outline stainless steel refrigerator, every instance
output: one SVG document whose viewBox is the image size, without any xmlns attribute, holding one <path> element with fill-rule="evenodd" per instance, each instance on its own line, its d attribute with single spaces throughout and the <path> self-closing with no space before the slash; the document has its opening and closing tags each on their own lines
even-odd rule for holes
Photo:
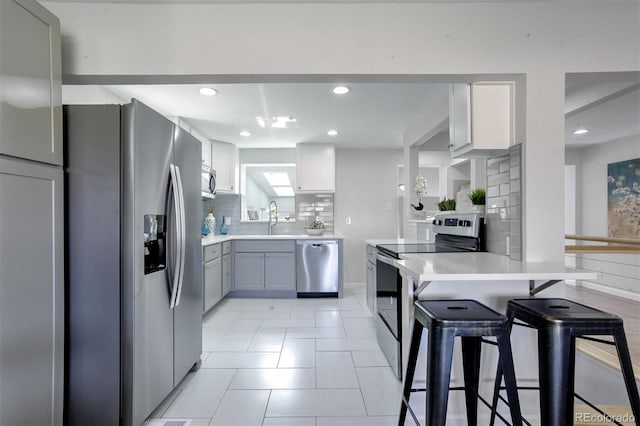
<svg viewBox="0 0 640 426">
<path fill-rule="evenodd" d="M 200 193 L 201 143 L 189 134 L 152 109 L 134 99 L 128 105 L 64 106 L 66 195 L 67 255 L 68 277 L 67 281 L 65 425 L 140 425 L 190 370 L 199 366 L 202 346 L 202 253 L 200 235 L 201 202 Z"/>
</svg>

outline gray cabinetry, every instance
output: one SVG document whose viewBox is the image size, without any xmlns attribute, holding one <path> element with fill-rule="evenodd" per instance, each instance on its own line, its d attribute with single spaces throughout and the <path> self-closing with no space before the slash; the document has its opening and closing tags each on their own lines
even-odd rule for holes
<svg viewBox="0 0 640 426">
<path fill-rule="evenodd" d="M 15 1 L 0 0 L 0 425 L 63 425 L 64 343 L 64 206 L 62 135 L 60 28 L 58 19 L 34 0 Z"/>
<path fill-rule="evenodd" d="M 246 289 L 252 290 L 259 289 L 264 289 L 264 253 L 235 253 L 235 272 L 234 277 L 235 289 L 243 290 Z"/>
<path fill-rule="evenodd" d="M 63 237 L 63 173 L 60 168 L 19 160 L 10 160 L 0 157 L 0 303 L 0 425 L 25 425 L 62 424 L 64 304 Z"/>
<path fill-rule="evenodd" d="M 235 241 L 234 269 L 233 290 L 257 290 L 261 291 L 272 290 L 280 291 L 285 290 L 295 292 L 295 241 L 291 240 L 281 241 L 252 240 Z"/>
<path fill-rule="evenodd" d="M 222 250 L 223 254 L 222 259 L 222 297 L 225 297 L 231 289 L 231 242 L 227 241 L 222 244 Z"/>
<path fill-rule="evenodd" d="M 203 311 L 205 312 L 212 308 L 215 304 L 221 300 L 222 296 L 222 262 L 220 257 L 205 264 L 204 269 L 204 306 Z"/>
<path fill-rule="evenodd" d="M 372 314 L 375 312 L 375 306 L 376 278 L 376 250 L 375 246 L 371 245 L 367 245 L 366 250 L 367 263 L 366 264 L 366 297 L 367 305 Z"/>
<path fill-rule="evenodd" d="M 45 163 L 63 165 L 62 142 L 61 62 L 60 33 L 59 20 L 35 1 L 20 1 L 2 0 L 0 4 L 0 85 L 0 154 L 23 158 Z"/>
<path fill-rule="evenodd" d="M 206 312 L 218 303 L 223 298 L 222 283 L 222 260 L 221 256 L 222 252 L 221 244 L 213 244 L 204 248 L 203 259 L 203 312 Z"/>
<path fill-rule="evenodd" d="M 296 290 L 295 273 L 295 253 L 265 253 L 265 276 L 264 283 L 265 289 L 290 290 Z"/>
</svg>

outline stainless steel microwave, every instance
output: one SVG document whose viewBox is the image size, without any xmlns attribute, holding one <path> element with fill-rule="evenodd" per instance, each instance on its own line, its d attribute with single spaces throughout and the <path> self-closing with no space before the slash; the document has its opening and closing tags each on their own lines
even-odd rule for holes
<svg viewBox="0 0 640 426">
<path fill-rule="evenodd" d="M 201 174 L 201 186 L 202 196 L 208 198 L 215 198 L 216 190 L 216 171 L 203 164 Z"/>
</svg>

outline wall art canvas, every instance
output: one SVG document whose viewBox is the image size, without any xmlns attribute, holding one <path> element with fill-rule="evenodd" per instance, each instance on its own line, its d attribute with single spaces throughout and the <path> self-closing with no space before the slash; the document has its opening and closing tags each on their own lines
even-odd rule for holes
<svg viewBox="0 0 640 426">
<path fill-rule="evenodd" d="M 636 239 L 640 238 L 640 158 L 631 160 L 608 164 L 608 183 L 607 187 L 608 195 L 608 236 L 614 238 L 629 238 Z"/>
</svg>

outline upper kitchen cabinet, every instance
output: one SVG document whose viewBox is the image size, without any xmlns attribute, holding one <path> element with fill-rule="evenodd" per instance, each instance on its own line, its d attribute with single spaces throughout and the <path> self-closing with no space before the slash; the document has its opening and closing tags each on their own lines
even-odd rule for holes
<svg viewBox="0 0 640 426">
<path fill-rule="evenodd" d="M 450 86 L 449 121 L 450 150 L 452 157 L 489 157 L 509 148 L 514 142 L 514 99 L 514 84 L 510 82 L 484 82 L 471 84 L 454 84 Z"/>
<path fill-rule="evenodd" d="M 207 167 L 211 168 L 211 141 L 207 140 L 200 140 L 200 141 L 202 145 L 202 164 L 207 166 Z"/>
<path fill-rule="evenodd" d="M 0 102 L 0 154 L 23 158 L 50 164 L 63 165 L 62 141 L 61 61 L 60 25 L 58 19 L 35 1 L 0 1 Z"/>
<path fill-rule="evenodd" d="M 296 144 L 296 192 L 301 193 L 331 193 L 335 192 L 335 149 L 333 145 L 315 144 Z"/>
<path fill-rule="evenodd" d="M 239 176 L 238 157 L 238 149 L 235 144 L 215 141 L 211 141 L 211 168 L 216 171 L 216 186 L 217 194 L 239 194 L 238 181 Z M 203 144 L 203 155 L 205 149 Z"/>
</svg>

